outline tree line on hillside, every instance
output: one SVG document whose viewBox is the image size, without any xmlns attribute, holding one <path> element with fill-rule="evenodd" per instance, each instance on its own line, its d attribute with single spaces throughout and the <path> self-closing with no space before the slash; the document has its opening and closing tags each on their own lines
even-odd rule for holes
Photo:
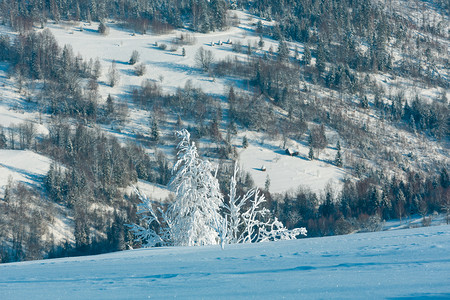
<svg viewBox="0 0 450 300">
<path fill-rule="evenodd" d="M 445 20 L 427 17 L 424 9 L 420 25 L 414 21 L 393 12 L 393 10 L 369 0 L 359 1 L 341 1 L 331 0 L 278 2 L 259 0 L 257 1 L 240 1 L 242 6 L 265 18 L 279 21 L 276 26 L 265 26 L 259 21 L 256 31 L 261 37 L 265 35 L 270 36 L 280 41 L 289 40 L 302 42 L 306 45 L 304 62 L 308 65 L 312 54 L 316 57 L 316 64 L 319 75 L 327 69 L 327 63 L 339 73 L 339 68 L 355 70 L 361 72 L 374 72 L 381 71 L 425 82 L 429 85 L 437 85 L 448 89 L 448 81 L 440 73 L 436 67 L 444 68 L 448 63 L 448 59 L 438 54 L 445 50 L 445 44 L 438 42 L 439 38 L 448 39 L 448 33 L 445 29 Z M 448 14 L 449 6 L 445 1 L 434 1 L 432 6 L 443 15 Z M 401 57 L 394 65 L 393 48 L 401 48 Z M 420 30 L 427 33 L 423 35 L 413 35 L 412 30 Z"/>
<path fill-rule="evenodd" d="M 0 255 L 3 262 L 73 255 L 82 255 L 123 250 L 128 242 L 132 243 L 131 238 L 123 224 L 135 222 L 137 197 L 133 196 L 124 198 L 124 189 L 139 179 L 166 185 L 170 177 L 170 164 L 163 153 L 159 152 L 153 156 L 149 156 L 142 146 L 132 143 L 122 146 L 116 138 L 107 136 L 103 133 L 80 124 L 75 127 L 56 119 L 49 127 L 49 134 L 33 143 L 33 149 L 54 159 L 44 180 L 43 189 L 40 193 L 22 184 L 8 183 L 4 197 L 0 203 L 2 207 L 0 221 L 4 225 L 1 232 L 2 242 Z M 48 226 L 52 224 L 57 216 L 57 205 L 64 208 L 69 215 L 73 216 L 75 245 L 72 245 L 67 238 L 66 243 L 58 244 L 48 231 Z M 33 232 L 39 228 L 39 233 Z M 20 230 L 17 235 L 14 230 Z M 40 249 L 35 251 L 33 247 Z"/>
<path fill-rule="evenodd" d="M 198 0 L 194 1 L 178 0 L 103 0 L 48 0 L 42 1 L 38 0 L 28 1 L 20 0 L 6 1 L 0 1 L 0 10 L 3 23 L 7 23 L 19 31 L 31 30 L 35 24 L 44 27 L 48 20 L 61 21 L 83 21 L 87 22 L 96 21 L 102 22 L 109 19 L 120 21 L 137 32 L 144 33 L 150 28 L 157 33 L 168 28 L 180 27 L 187 24 L 194 30 L 204 32 L 224 29 L 227 25 L 227 10 L 230 6 L 226 0 Z"/>
<path fill-rule="evenodd" d="M 283 195 L 279 200 L 268 196 L 274 214 L 289 228 L 304 226 L 308 229 L 309 236 L 320 236 L 351 233 L 357 231 L 376 231 L 382 229 L 382 222 L 395 219 L 405 222 L 414 215 L 420 215 L 424 226 L 430 225 L 433 217 L 433 213 L 443 213 L 446 217 L 446 222 L 450 223 L 450 183 L 448 169 L 444 167 L 440 170 L 440 174 L 433 176 L 424 176 L 412 171 L 408 173 L 406 178 L 402 180 L 394 177 L 390 179 L 379 172 L 372 172 L 365 178 L 359 181 L 346 180 L 340 193 L 329 186 L 319 195 L 305 188 L 301 188 L 296 193 Z"/>
</svg>

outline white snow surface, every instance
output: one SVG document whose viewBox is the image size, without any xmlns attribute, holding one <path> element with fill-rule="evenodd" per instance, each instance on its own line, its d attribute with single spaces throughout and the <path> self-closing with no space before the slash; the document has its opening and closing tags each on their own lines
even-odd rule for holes
<svg viewBox="0 0 450 300">
<path fill-rule="evenodd" d="M 99 86 L 99 91 L 106 101 L 106 95 L 127 95 L 133 87 L 139 86 L 143 80 L 161 81 L 164 91 L 174 92 L 179 87 L 183 87 L 187 80 L 191 80 L 193 85 L 202 88 L 206 93 L 218 95 L 223 93 L 228 82 L 224 79 L 215 79 L 201 71 L 194 61 L 197 50 L 201 47 L 213 51 L 215 59 L 222 59 L 228 56 L 234 57 L 236 55 L 242 59 L 246 59 L 246 55 L 233 53 L 231 44 L 218 44 L 229 41 L 234 42 L 240 41 L 245 47 L 249 42 L 253 46 L 259 39 L 258 35 L 253 33 L 251 29 L 257 17 L 241 11 L 230 11 L 238 16 L 240 25 L 231 27 L 227 30 L 208 33 L 194 33 L 183 29 L 175 30 L 165 34 L 136 34 L 114 23 L 107 23 L 109 30 L 108 35 L 99 35 L 98 30 L 98 23 L 94 22 L 90 24 L 82 22 L 74 23 L 47 24 L 46 28 L 50 29 L 61 47 L 67 44 L 72 46 L 75 55 L 79 53 L 87 60 L 99 58 L 102 65 L 102 75 L 99 80 L 104 82 Z M 134 49 L 140 53 L 140 63 L 144 63 L 148 69 L 143 77 L 137 77 L 134 72 L 134 66 L 127 64 Z M 114 87 L 110 87 L 106 84 L 107 72 L 113 60 L 116 61 L 120 76 L 120 83 Z M 178 46 L 176 51 L 170 51 L 173 45 L 173 40 L 182 33 L 192 35 L 197 40 L 193 45 Z M 272 45 L 275 50 L 278 44 L 275 40 L 266 40 L 265 51 Z M 167 44 L 167 50 L 162 50 L 155 45 Z M 182 56 L 182 47 L 186 49 L 186 56 Z M 84 31 L 79 31 L 82 26 Z"/>
<path fill-rule="evenodd" d="M 0 150 L 0 192 L 3 193 L 4 189 L 7 184 L 10 177 L 11 177 L 13 181 L 17 181 L 33 185 L 40 183 L 48 171 L 52 160 L 47 157 L 28 150 Z"/>
<path fill-rule="evenodd" d="M 155 201 L 163 202 L 170 198 L 174 194 L 165 186 L 160 184 L 154 183 L 139 179 L 136 185 L 137 188 L 144 194 L 152 200 Z M 126 189 L 126 192 L 130 194 L 135 192 L 134 190 L 131 186 Z"/>
<path fill-rule="evenodd" d="M 142 299 L 146 298 L 221 299 L 251 298 L 264 299 L 326 299 L 330 298 L 347 299 L 379 299 L 383 298 L 398 299 L 425 298 L 450 299 L 450 226 L 442 225 L 422 228 L 307 239 L 266 243 L 229 245 L 223 250 L 216 246 L 159 248 L 141 249 L 95 256 L 77 257 L 6 264 L 0 265 L 0 295 L 5 299 Z"/>
<path fill-rule="evenodd" d="M 248 148 L 244 149 L 240 152 L 240 163 L 243 169 L 250 173 L 257 187 L 264 188 L 267 176 L 270 181 L 269 191 L 272 193 L 282 193 L 291 191 L 295 192 L 295 189 L 302 186 L 309 188 L 315 192 L 321 192 L 329 184 L 335 187 L 340 188 L 342 180 L 345 174 L 344 170 L 324 161 L 311 161 L 304 156 L 307 147 L 297 148 L 301 150 L 301 155 L 292 157 L 286 154 L 282 148 L 268 146 L 264 147 L 251 144 Z M 267 170 L 261 171 L 263 165 Z"/>
</svg>

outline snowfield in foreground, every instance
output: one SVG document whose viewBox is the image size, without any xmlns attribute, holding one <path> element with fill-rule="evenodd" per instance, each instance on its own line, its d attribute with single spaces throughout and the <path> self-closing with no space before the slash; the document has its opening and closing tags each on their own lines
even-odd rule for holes
<svg viewBox="0 0 450 300">
<path fill-rule="evenodd" d="M 182 247 L 142 249 L 102 255 L 6 264 L 0 265 L 0 294 L 2 299 L 95 299 L 192 298 L 264 298 L 269 299 L 354 298 L 358 299 L 377 298 L 405 299 L 418 298 L 450 298 L 450 225 L 403 230 L 268 243 L 231 245 L 222 250 L 218 246 L 200 247 Z"/>
</svg>

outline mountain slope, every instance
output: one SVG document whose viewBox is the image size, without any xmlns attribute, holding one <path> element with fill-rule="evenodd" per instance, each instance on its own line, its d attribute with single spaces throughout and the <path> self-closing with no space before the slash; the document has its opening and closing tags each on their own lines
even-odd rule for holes
<svg viewBox="0 0 450 300">
<path fill-rule="evenodd" d="M 222 250 L 218 247 L 182 247 L 143 249 L 102 255 L 6 264 L 0 265 L 0 293 L 3 299 L 46 299 L 50 298 L 83 299 L 169 298 L 173 297 L 192 298 L 297 298 L 353 298 L 357 299 L 378 298 L 450 298 L 450 251 L 450 226 L 435 226 L 424 228 L 309 239 L 270 243 L 231 245 Z"/>
</svg>

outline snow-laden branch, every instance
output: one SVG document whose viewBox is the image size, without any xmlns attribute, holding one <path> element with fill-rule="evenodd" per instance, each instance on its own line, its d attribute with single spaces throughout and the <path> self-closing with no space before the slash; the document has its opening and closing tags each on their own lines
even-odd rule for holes
<svg viewBox="0 0 450 300">
<path fill-rule="evenodd" d="M 276 218 L 273 220 L 270 219 L 270 212 L 267 208 L 263 207 L 263 203 L 266 202 L 264 195 L 255 188 L 250 190 L 241 198 L 236 196 L 236 178 L 239 168 L 235 167 L 234 173 L 230 183 L 230 193 L 229 195 L 230 201 L 229 205 L 225 204 L 222 206 L 226 209 L 225 216 L 229 219 L 228 228 L 230 243 L 246 243 L 294 239 L 301 235 L 306 235 L 307 232 L 305 228 L 297 228 L 289 230 Z"/>
<path fill-rule="evenodd" d="M 171 223 L 162 209 L 158 208 L 158 215 L 153 208 L 153 203 L 147 196 L 143 194 L 135 187 L 133 187 L 136 194 L 141 202 L 138 206 L 137 214 L 140 216 L 140 220 L 146 225 L 144 227 L 137 224 L 127 225 L 135 237 L 135 241 L 142 242 L 142 247 L 168 246 L 171 245 Z"/>
</svg>

